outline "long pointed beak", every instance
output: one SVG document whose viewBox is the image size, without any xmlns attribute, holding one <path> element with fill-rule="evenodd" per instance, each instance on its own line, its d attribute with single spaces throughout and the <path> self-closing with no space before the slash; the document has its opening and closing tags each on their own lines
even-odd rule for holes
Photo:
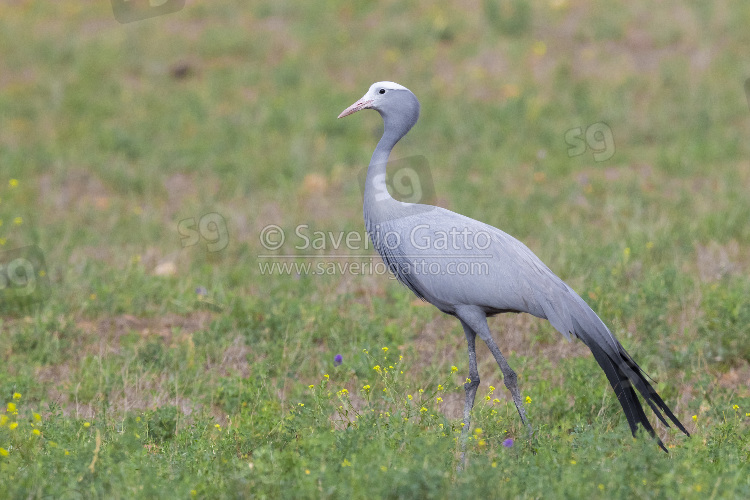
<svg viewBox="0 0 750 500">
<path fill-rule="evenodd" d="M 373 101 L 371 100 L 365 100 L 361 99 L 356 102 L 347 108 L 343 111 L 341 113 L 337 118 L 342 118 L 361 110 L 368 108 Z"/>
</svg>

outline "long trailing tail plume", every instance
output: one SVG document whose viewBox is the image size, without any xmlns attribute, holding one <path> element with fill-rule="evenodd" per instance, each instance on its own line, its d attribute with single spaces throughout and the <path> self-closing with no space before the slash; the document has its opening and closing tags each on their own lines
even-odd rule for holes
<svg viewBox="0 0 750 500">
<path fill-rule="evenodd" d="M 690 434 L 665 403 L 647 379 L 643 371 L 618 341 L 613 338 L 616 349 L 606 343 L 598 342 L 573 318 L 576 334 L 592 352 L 596 360 L 605 373 L 625 414 L 632 433 L 635 437 L 638 422 L 642 425 L 650 435 L 656 439 L 660 447 L 667 453 L 666 448 L 655 432 L 644 411 L 633 387 L 635 387 L 662 423 L 668 427 L 670 426 L 663 414 L 681 431 L 689 436 Z"/>
</svg>

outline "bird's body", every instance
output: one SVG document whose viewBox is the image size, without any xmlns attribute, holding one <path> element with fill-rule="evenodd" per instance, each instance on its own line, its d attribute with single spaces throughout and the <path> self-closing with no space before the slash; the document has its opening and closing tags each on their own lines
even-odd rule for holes
<svg viewBox="0 0 750 500">
<path fill-rule="evenodd" d="M 456 307 L 462 305 L 475 305 L 489 316 L 503 312 L 525 312 L 544 319 L 558 318 L 545 296 L 571 291 L 566 284 L 555 275 L 521 242 L 497 228 L 439 207 L 432 207 L 417 214 L 379 223 L 376 232 L 366 226 L 375 247 L 393 268 L 398 279 L 418 295 L 445 313 L 455 315 Z M 402 241 L 392 249 L 388 239 L 389 234 L 400 234 Z M 563 328 L 563 334 L 569 337 L 567 328 Z"/>
<path fill-rule="evenodd" d="M 386 167 L 391 150 L 416 122 L 419 116 L 419 102 L 408 89 L 392 82 L 380 82 L 372 85 L 365 96 L 340 114 L 339 118 L 366 108 L 376 109 L 384 119 L 384 133 L 373 154 L 367 173 L 364 197 L 364 216 L 366 228 L 375 248 L 398 279 L 418 296 L 434 305 L 443 312 L 458 317 L 464 329 L 469 349 L 470 373 L 465 388 L 464 432 L 468 431 L 470 415 L 479 382 L 474 343 L 477 335 L 488 345 L 503 373 L 505 381 L 523 422 L 527 422 L 515 375 L 492 338 L 485 318 L 502 312 L 524 312 L 547 320 L 569 340 L 575 336 L 589 347 L 608 378 L 624 411 L 634 435 L 639 422 L 650 434 L 655 435 L 636 395 L 635 387 L 663 423 L 668 426 L 662 412 L 684 433 L 688 433 L 650 384 L 642 371 L 591 308 L 565 283 L 558 277 L 524 244 L 497 228 L 439 207 L 397 201 L 389 195 L 386 184 Z"/>
</svg>

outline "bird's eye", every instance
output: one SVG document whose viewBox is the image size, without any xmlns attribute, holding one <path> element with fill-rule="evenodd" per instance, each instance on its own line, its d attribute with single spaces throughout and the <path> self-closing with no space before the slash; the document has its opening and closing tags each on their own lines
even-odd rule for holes
<svg viewBox="0 0 750 500">
<path fill-rule="evenodd" d="M 381 88 L 379 91 L 379 94 L 385 94 L 386 92 L 386 90 Z"/>
</svg>

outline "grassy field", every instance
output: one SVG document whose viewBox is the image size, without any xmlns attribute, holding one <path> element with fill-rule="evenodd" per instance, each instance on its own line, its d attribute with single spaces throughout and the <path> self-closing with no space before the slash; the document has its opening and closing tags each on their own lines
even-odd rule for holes
<svg viewBox="0 0 750 500">
<path fill-rule="evenodd" d="M 493 498 L 749 498 L 750 490 L 750 113 L 744 87 L 750 72 L 750 10 L 741 2 L 635 2 L 619 5 L 581 0 L 505 1 L 191 1 L 178 12 L 120 25 L 108 1 L 17 2 L 0 3 L 0 300 L 0 498 L 125 498 Z M 434 203 L 499 227 L 523 241 L 593 307 L 646 372 L 693 437 L 656 425 L 669 455 L 645 436 L 634 440 L 604 374 L 581 342 L 568 343 L 546 322 L 524 315 L 502 315 L 489 321 L 496 340 L 518 375 L 535 433 L 528 440 L 490 352 L 479 344 L 481 382 L 468 445 L 468 469 L 457 474 L 464 381 L 469 370 L 464 335 L 457 321 L 422 303 L 389 276 L 337 267 L 340 263 L 379 262 L 372 249 L 336 247 L 329 236 L 364 234 L 360 180 L 383 126 L 374 111 L 337 121 L 336 116 L 378 80 L 394 80 L 412 89 L 422 102 L 421 121 L 394 151 L 394 158 L 422 157 L 419 181 L 434 186 Z M 269 264 L 323 264 L 323 274 L 292 267 L 285 273 Z M 268 250 L 269 229 L 287 235 L 281 248 Z M 303 248 L 300 233 L 312 239 L 327 235 L 315 248 Z"/>
</svg>

